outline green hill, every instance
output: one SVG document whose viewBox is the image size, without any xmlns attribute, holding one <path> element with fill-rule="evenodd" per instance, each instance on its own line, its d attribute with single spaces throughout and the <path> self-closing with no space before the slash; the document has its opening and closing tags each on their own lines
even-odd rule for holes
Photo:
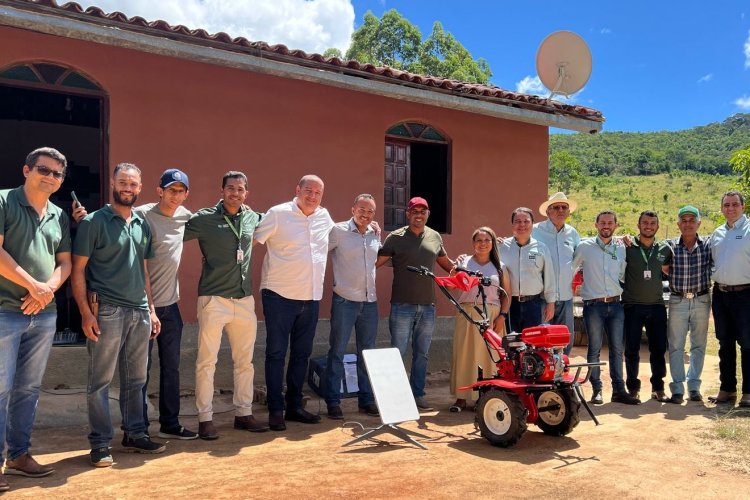
<svg viewBox="0 0 750 500">
<path fill-rule="evenodd" d="M 586 173 L 593 176 L 614 175 L 649 175 L 679 171 L 687 171 L 727 175 L 732 173 L 728 161 L 733 151 L 750 146 L 750 114 L 737 114 L 722 122 L 680 131 L 639 133 L 627 132 L 603 132 L 596 135 L 574 134 L 557 134 L 550 136 L 550 154 L 560 151 L 568 151 L 580 161 Z"/>
</svg>

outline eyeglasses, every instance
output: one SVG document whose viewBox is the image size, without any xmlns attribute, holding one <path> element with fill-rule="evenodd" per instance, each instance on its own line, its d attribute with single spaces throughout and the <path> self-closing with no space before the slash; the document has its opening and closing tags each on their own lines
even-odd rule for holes
<svg viewBox="0 0 750 500">
<path fill-rule="evenodd" d="M 550 209 L 564 211 L 569 209 L 569 206 L 567 205 L 553 205 L 549 207 Z"/>
<path fill-rule="evenodd" d="M 66 175 L 64 171 L 57 171 L 42 165 L 38 165 L 34 167 L 40 175 L 44 176 L 48 176 L 52 175 L 55 179 L 59 180 L 63 180 Z"/>
</svg>

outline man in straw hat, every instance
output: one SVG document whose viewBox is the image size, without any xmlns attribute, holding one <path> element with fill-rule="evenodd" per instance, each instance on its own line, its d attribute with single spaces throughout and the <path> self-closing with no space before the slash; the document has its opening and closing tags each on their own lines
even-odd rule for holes
<svg viewBox="0 0 750 500">
<path fill-rule="evenodd" d="M 546 216 L 548 220 L 534 224 L 532 234 L 533 238 L 545 244 L 550 252 L 552 263 L 557 280 L 555 291 L 554 312 L 550 324 L 566 325 L 571 333 L 571 340 L 564 352 L 570 355 L 574 342 L 573 292 L 571 285 L 575 272 L 572 264 L 574 252 L 581 240 L 580 236 L 575 228 L 566 223 L 567 217 L 577 209 L 577 203 L 562 192 L 557 192 L 539 206 L 539 213 Z"/>
</svg>

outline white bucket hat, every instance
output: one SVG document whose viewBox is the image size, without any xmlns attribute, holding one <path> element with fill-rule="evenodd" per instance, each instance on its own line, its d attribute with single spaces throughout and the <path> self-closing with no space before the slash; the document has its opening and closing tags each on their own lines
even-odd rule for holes
<svg viewBox="0 0 750 500">
<path fill-rule="evenodd" d="M 558 192 L 551 196 L 550 196 L 549 200 L 541 204 L 539 208 L 540 215 L 547 216 L 546 211 L 549 206 L 556 203 L 564 203 L 568 205 L 570 213 L 572 213 L 576 210 L 577 206 L 577 202 L 571 199 L 568 199 L 564 192 Z"/>
</svg>

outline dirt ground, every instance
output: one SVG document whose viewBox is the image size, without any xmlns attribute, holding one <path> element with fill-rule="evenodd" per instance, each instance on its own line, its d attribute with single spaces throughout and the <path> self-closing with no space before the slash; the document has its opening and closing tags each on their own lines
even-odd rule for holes
<svg viewBox="0 0 750 500">
<path fill-rule="evenodd" d="M 427 399 L 439 409 L 402 426 L 427 435 L 426 451 L 388 435 L 348 447 L 341 446 L 362 430 L 354 421 L 369 429 L 380 424 L 380 420 L 356 412 L 356 398 L 343 401 L 347 425 L 324 417 L 319 425 L 288 423 L 288 431 L 257 434 L 233 430 L 231 410 L 214 416 L 221 436 L 217 441 L 170 441 L 166 453 L 152 456 L 122 453 L 119 432 L 113 445 L 114 467 L 96 470 L 89 465 L 85 426 L 35 429 L 33 452 L 40 462 L 55 464 L 55 474 L 38 480 L 6 475 L 13 489 L 2 498 L 212 498 L 531 498 L 748 498 L 750 477 L 720 465 L 724 453 L 701 438 L 716 414 L 712 406 L 692 402 L 679 406 L 650 400 L 634 407 L 609 402 L 609 384 L 605 368 L 605 404 L 595 409 L 602 425 L 596 427 L 582 408 L 581 422 L 568 437 L 548 437 L 533 425 L 515 447 L 508 449 L 494 448 L 474 430 L 474 412 L 451 413 L 446 410 L 452 402 L 445 373 L 430 376 Z M 709 356 L 706 361 L 704 393 L 716 389 L 717 357 Z M 307 410 L 325 412 L 325 403 L 313 397 Z M 641 363 L 641 380 L 648 389 L 648 363 Z M 254 413 L 261 419 L 267 419 L 266 408 L 260 405 Z M 230 408 L 231 396 L 225 395 L 217 406 Z M 182 423 L 197 429 L 196 418 L 187 416 Z M 192 411 L 192 399 L 184 400 L 185 412 Z M 640 358 L 647 361 L 645 349 Z M 590 397 L 590 385 L 584 391 Z"/>
</svg>

